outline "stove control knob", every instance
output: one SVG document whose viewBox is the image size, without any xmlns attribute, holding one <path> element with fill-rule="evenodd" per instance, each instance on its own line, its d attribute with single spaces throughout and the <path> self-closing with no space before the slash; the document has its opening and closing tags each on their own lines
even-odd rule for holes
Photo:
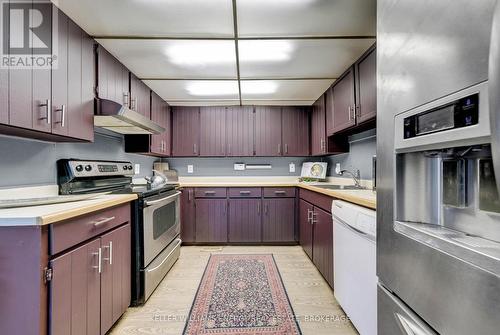
<svg viewBox="0 0 500 335">
<path fill-rule="evenodd" d="M 81 165 L 77 165 L 75 168 L 76 171 L 78 172 L 82 172 L 83 170 L 83 166 Z"/>
<path fill-rule="evenodd" d="M 133 169 L 132 165 L 128 165 L 128 170 L 132 170 Z"/>
<path fill-rule="evenodd" d="M 123 170 L 127 170 L 128 168 L 125 164 L 123 167 Z"/>
<path fill-rule="evenodd" d="M 92 170 L 92 166 L 90 165 L 86 165 L 85 167 L 85 171 L 87 171 L 88 172 Z"/>
</svg>

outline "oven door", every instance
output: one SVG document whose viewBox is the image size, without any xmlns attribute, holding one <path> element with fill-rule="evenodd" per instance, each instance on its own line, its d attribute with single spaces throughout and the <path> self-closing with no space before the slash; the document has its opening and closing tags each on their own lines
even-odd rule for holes
<svg viewBox="0 0 500 335">
<path fill-rule="evenodd" d="M 180 233 L 180 196 L 181 192 L 175 191 L 176 192 L 162 194 L 144 199 L 143 219 L 144 259 L 144 267 L 147 267 Z"/>
</svg>

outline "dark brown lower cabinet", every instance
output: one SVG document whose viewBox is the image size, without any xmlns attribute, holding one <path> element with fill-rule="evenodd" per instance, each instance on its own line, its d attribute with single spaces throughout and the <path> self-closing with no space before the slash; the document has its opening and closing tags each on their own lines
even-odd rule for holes
<svg viewBox="0 0 500 335">
<path fill-rule="evenodd" d="M 312 215 L 313 229 L 313 262 L 332 288 L 333 288 L 333 223 L 331 214 L 319 208 L 315 207 Z"/>
<path fill-rule="evenodd" d="M 262 236 L 262 242 L 289 242 L 294 241 L 295 229 L 295 198 L 276 198 L 272 199 L 264 199 L 263 202 Z"/>
<path fill-rule="evenodd" d="M 72 251 L 66 253 L 52 260 L 50 264 L 53 271 L 53 278 L 50 291 L 50 311 L 51 319 L 49 329 L 50 334 L 55 335 L 80 334 L 100 334 L 100 275 L 98 267 L 98 254 L 101 243 L 99 237 Z"/>
<path fill-rule="evenodd" d="M 130 303 L 131 285 L 131 235 L 130 223 L 94 239 L 75 249 L 67 252 L 49 262 L 53 272 L 53 278 L 51 282 L 49 298 L 50 319 L 49 324 L 50 334 L 55 335 L 96 334 L 105 334 L 126 310 Z"/>
<path fill-rule="evenodd" d="M 187 188 L 182 190 L 181 197 L 181 240 L 186 243 L 194 243 L 196 240 L 196 232 L 195 227 L 196 223 L 195 208 L 194 188 Z"/>
<path fill-rule="evenodd" d="M 314 208 L 314 206 L 304 200 L 300 199 L 299 202 L 299 228 L 300 244 L 305 252 L 312 261 L 313 258 L 313 226 L 311 222 L 311 214 Z"/>
<path fill-rule="evenodd" d="M 228 228 L 229 232 L 228 239 L 229 242 L 261 242 L 262 238 L 261 229 L 261 218 L 262 202 L 260 198 L 256 199 L 230 199 L 228 204 L 229 206 L 229 215 Z"/>
<path fill-rule="evenodd" d="M 227 224 L 227 201 L 224 197 L 223 199 L 196 199 L 195 209 L 196 223 L 196 242 L 207 243 L 226 243 L 228 235 Z"/>
</svg>

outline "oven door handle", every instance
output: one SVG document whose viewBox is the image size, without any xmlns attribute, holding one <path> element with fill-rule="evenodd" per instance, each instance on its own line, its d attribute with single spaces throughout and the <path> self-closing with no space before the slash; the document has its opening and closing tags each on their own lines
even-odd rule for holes
<svg viewBox="0 0 500 335">
<path fill-rule="evenodd" d="M 161 268 L 164 263 L 169 259 L 181 242 L 180 238 L 179 240 L 178 238 L 176 241 L 176 244 L 166 257 L 161 261 L 159 265 L 158 265 L 153 268 L 145 270 L 149 273 L 152 272 L 153 272 L 158 269 Z"/>
<path fill-rule="evenodd" d="M 172 198 L 177 197 L 181 194 L 181 192 L 177 192 L 174 194 L 157 200 L 145 201 L 145 205 L 148 206 L 154 205 L 159 203 L 164 202 Z"/>
</svg>

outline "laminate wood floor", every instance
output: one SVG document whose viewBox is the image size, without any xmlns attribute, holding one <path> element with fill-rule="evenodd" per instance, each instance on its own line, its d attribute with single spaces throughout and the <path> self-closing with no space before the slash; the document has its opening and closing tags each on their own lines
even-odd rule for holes
<svg viewBox="0 0 500 335">
<path fill-rule="evenodd" d="M 211 253 L 273 253 L 292 306 L 297 317 L 301 329 L 304 335 L 354 335 L 358 334 L 347 318 L 334 297 L 333 292 L 304 252 L 300 246 L 235 246 L 213 247 L 188 246 L 181 248 L 181 256 L 151 297 L 142 307 L 130 307 L 110 332 L 114 334 L 164 334 L 181 335 L 198 287 L 208 260 Z"/>
</svg>

